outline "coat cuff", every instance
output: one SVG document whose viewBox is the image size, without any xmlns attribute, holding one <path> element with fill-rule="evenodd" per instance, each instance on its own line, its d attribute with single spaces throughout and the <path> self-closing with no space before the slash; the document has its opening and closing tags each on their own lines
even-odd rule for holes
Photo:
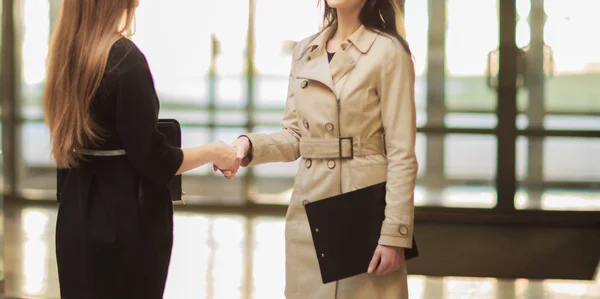
<svg viewBox="0 0 600 299">
<path fill-rule="evenodd" d="M 407 239 L 403 237 L 393 237 L 389 236 L 381 235 L 379 239 L 378 244 L 392 247 L 411 248 L 412 248 L 412 239 Z"/>
<path fill-rule="evenodd" d="M 264 134 L 248 133 L 239 137 L 244 137 L 249 139 L 250 144 L 250 148 L 246 157 L 242 161 L 241 166 L 246 167 L 250 167 L 258 165 L 264 163 L 264 156 L 269 156 L 267 155 L 271 154 L 264 150 L 268 147 L 268 138 Z"/>
<path fill-rule="evenodd" d="M 407 224 L 396 224 L 382 223 L 381 235 L 379 240 L 379 244 L 382 245 L 407 248 L 412 248 L 412 240 L 413 232 L 411 227 Z"/>
</svg>

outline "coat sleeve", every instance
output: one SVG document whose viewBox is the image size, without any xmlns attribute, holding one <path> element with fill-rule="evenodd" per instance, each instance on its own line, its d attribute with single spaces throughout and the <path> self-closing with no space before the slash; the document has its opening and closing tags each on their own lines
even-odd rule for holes
<svg viewBox="0 0 600 299">
<path fill-rule="evenodd" d="M 138 57 L 141 53 L 132 52 L 127 59 L 135 59 L 131 67 L 129 67 L 120 74 L 117 82 L 116 113 L 116 131 L 127 153 L 128 158 L 138 175 L 158 185 L 166 186 L 176 173 L 183 160 L 183 154 L 180 148 L 170 146 L 167 142 L 165 136 L 157 130 L 158 116 L 158 101 L 154 87 L 152 76 L 145 59 Z"/>
<path fill-rule="evenodd" d="M 414 194 L 418 165 L 415 152 L 416 126 L 416 112 L 414 94 L 415 73 L 411 55 L 397 42 L 388 54 L 386 61 L 382 66 L 377 90 L 380 100 L 382 121 L 386 136 L 385 141 L 388 162 L 385 219 L 383 223 L 379 243 L 383 245 L 408 248 L 412 248 L 414 216 Z"/>
<path fill-rule="evenodd" d="M 262 134 L 254 133 L 243 135 L 249 138 L 251 145 L 251 149 L 249 154 L 242 162 L 242 166 L 253 166 L 266 163 L 277 162 L 291 162 L 296 160 L 300 157 L 299 142 L 301 137 L 296 113 L 294 92 L 293 87 L 293 81 L 295 78 L 294 61 L 296 60 L 296 53 L 292 60 L 292 64 L 289 78 L 287 99 L 283 118 L 281 122 L 282 128 L 280 131 L 269 134 Z"/>
</svg>

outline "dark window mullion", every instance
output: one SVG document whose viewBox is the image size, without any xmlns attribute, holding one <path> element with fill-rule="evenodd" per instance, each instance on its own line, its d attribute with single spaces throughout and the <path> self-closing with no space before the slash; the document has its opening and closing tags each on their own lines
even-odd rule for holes
<svg viewBox="0 0 600 299">
<path fill-rule="evenodd" d="M 17 120 L 20 120 L 21 100 L 20 83 L 21 73 L 21 51 L 22 32 L 19 28 L 18 24 L 22 24 L 23 21 L 18 14 L 11 12 L 22 11 L 19 9 L 15 9 L 17 5 L 22 5 L 22 2 L 16 1 L 2 1 L 2 65 L 1 78 L 2 102 L 2 145 L 4 192 L 5 198 L 13 199 L 20 196 L 20 185 L 23 166 L 21 147 L 21 126 Z"/>
<path fill-rule="evenodd" d="M 500 47 L 499 56 L 498 93 L 497 118 L 498 119 L 497 134 L 498 139 L 497 158 L 497 175 L 496 179 L 497 195 L 497 204 L 496 209 L 503 211 L 510 211 L 515 210 L 514 202 L 514 198 L 516 190 L 516 169 L 515 165 L 516 151 L 516 138 L 517 134 L 516 123 L 517 106 L 516 104 L 517 90 L 516 86 L 517 78 L 518 50 L 515 43 L 516 39 L 516 0 L 499 0 L 499 41 Z"/>
</svg>

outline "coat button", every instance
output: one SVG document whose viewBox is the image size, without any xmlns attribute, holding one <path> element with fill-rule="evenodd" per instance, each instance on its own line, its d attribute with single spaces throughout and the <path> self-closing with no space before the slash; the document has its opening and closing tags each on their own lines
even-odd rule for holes
<svg viewBox="0 0 600 299">
<path fill-rule="evenodd" d="M 334 169 L 336 165 L 336 162 L 333 160 L 329 160 L 327 163 L 328 168 L 330 169 Z"/>
<path fill-rule="evenodd" d="M 301 88 L 303 88 L 303 89 L 307 87 L 308 86 L 308 82 L 309 81 L 305 80 L 301 83 Z"/>
<path fill-rule="evenodd" d="M 400 225 L 399 232 L 402 236 L 403 236 L 407 235 L 408 231 L 408 228 L 406 226 L 402 225 L 401 227 Z"/>
<path fill-rule="evenodd" d="M 306 169 L 307 168 L 311 168 L 312 164 L 312 160 L 311 159 L 307 159 L 305 162 Z"/>
<path fill-rule="evenodd" d="M 332 130 L 333 132 L 334 127 L 335 126 L 331 123 L 327 123 L 325 126 L 326 130 L 331 132 Z"/>
<path fill-rule="evenodd" d="M 307 129 L 309 129 L 309 124 L 307 120 L 305 118 L 303 121 L 303 126 Z"/>
<path fill-rule="evenodd" d="M 323 253 L 321 253 L 321 257 L 324 258 L 325 258 L 325 254 Z"/>
</svg>

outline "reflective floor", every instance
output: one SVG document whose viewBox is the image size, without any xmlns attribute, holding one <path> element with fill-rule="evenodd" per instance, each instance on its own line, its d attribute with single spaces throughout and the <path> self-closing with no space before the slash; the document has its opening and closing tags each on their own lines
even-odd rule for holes
<svg viewBox="0 0 600 299">
<path fill-rule="evenodd" d="M 284 223 L 282 218 L 205 214 L 190 212 L 177 212 L 175 218 L 175 239 L 171 269 L 164 298 L 170 299 L 193 298 L 230 299 L 241 298 L 272 299 L 283 298 L 284 278 Z M 59 298 L 56 263 L 54 255 L 54 228 L 57 212 L 55 208 L 32 208 L 24 207 L 8 212 L 5 216 L 5 252 L 6 296 L 41 298 Z M 479 299 L 530 298 L 541 299 L 600 298 L 600 275 L 596 275 L 596 281 L 565 281 L 559 280 L 533 281 L 524 279 L 510 280 L 500 280 L 492 278 L 430 277 L 411 275 L 409 281 L 411 299 L 426 299 L 475 298 Z"/>
</svg>

